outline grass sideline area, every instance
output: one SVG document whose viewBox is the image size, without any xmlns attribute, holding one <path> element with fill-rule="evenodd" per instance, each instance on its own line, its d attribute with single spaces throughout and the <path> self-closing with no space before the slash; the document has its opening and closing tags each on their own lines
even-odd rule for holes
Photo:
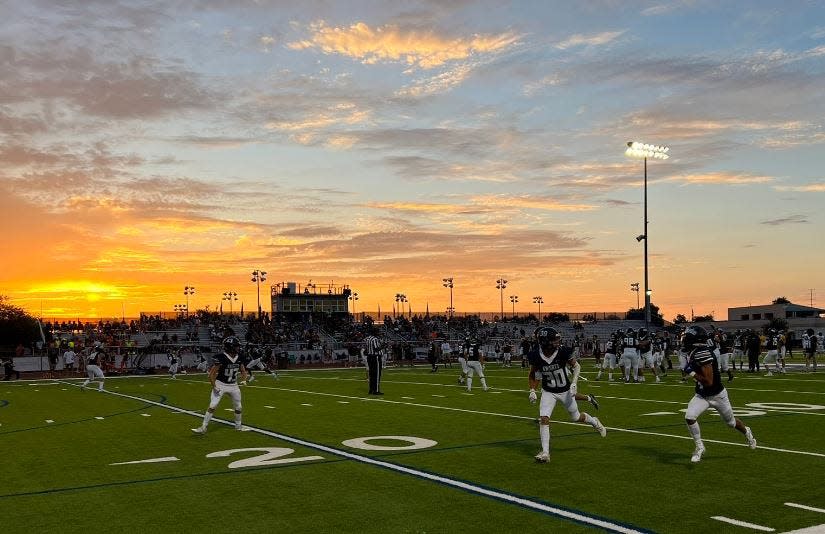
<svg viewBox="0 0 825 534">
<path fill-rule="evenodd" d="M 707 412 L 699 419 L 707 451 L 701 463 L 690 464 L 693 447 L 682 416 L 694 390 L 671 373 L 663 383 L 624 384 L 595 381 L 591 362 L 586 363 L 578 391 L 597 395 L 601 405 L 598 411 L 581 401 L 578 408 L 599 417 L 609 430 L 603 439 L 587 425 L 569 423 L 562 405 L 553 412 L 550 463 L 537 465 L 532 458 L 539 449 L 537 406 L 528 403 L 526 370 L 487 365 L 488 393 L 476 386 L 470 395 L 456 382 L 458 366 L 431 373 L 428 367 L 386 369 L 382 384 L 384 397 L 368 396 L 364 368 L 281 372 L 277 380 L 264 374 L 242 389 L 245 432 L 214 419 L 206 436 L 193 435 L 210 398 L 205 375 L 107 378 L 105 392 L 79 389 L 79 379 L 8 382 L 0 383 L 0 446 L 3 456 L 0 498 L 3 532 L 410 532 L 660 532 L 665 533 L 786 532 L 825 525 L 825 373 L 766 377 L 741 373 L 727 386 L 736 414 L 753 429 L 759 448 L 750 451 L 743 436 L 725 425 L 715 413 Z M 226 396 L 216 411 L 215 418 L 232 422 L 231 402 Z"/>
</svg>

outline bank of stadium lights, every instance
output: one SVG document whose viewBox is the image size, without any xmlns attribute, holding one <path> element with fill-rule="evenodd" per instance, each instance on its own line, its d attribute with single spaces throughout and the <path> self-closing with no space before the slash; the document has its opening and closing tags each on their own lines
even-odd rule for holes
<svg viewBox="0 0 825 534">
<path fill-rule="evenodd" d="M 639 282 L 635 282 L 630 284 L 630 289 L 631 291 L 636 292 L 637 304 L 636 309 L 639 309 L 640 304 L 639 303 L 639 298 L 640 284 Z"/>
<path fill-rule="evenodd" d="M 189 303 L 189 299 L 190 295 L 194 295 L 195 293 L 195 288 L 194 286 L 190 286 L 186 285 L 184 289 L 184 292 L 183 292 L 186 297 L 186 314 L 188 317 Z"/>
<path fill-rule="evenodd" d="M 541 321 L 541 305 L 544 301 L 542 296 L 534 296 L 533 299 L 533 303 L 537 304 L 538 306 L 538 316 L 539 324 Z"/>
<path fill-rule="evenodd" d="M 518 295 L 510 295 L 510 301 L 512 305 L 512 316 L 514 319 L 515 315 L 515 304 L 519 302 L 519 298 Z"/>
<path fill-rule="evenodd" d="M 174 306 L 174 310 L 176 314 L 181 315 L 188 314 L 188 305 L 186 304 L 175 304 Z"/>
<path fill-rule="evenodd" d="M 238 300 L 237 295 L 237 293 L 233 291 L 228 291 L 223 293 L 223 295 L 222 300 L 227 301 L 229 302 L 230 308 L 230 316 L 233 312 L 233 301 L 237 301 Z"/>
<path fill-rule="evenodd" d="M 637 242 L 644 241 L 644 276 L 645 298 L 645 326 L 648 328 L 651 320 L 651 308 L 650 303 L 651 291 L 649 287 L 648 266 L 648 247 L 649 243 L 648 224 L 647 191 L 647 159 L 654 159 L 667 160 L 669 157 L 669 147 L 643 143 L 635 141 L 631 141 L 627 143 L 626 156 L 644 160 L 644 233 L 636 237 Z"/>
<path fill-rule="evenodd" d="M 260 300 L 260 283 L 266 281 L 266 276 L 267 272 L 257 269 L 251 273 L 252 275 L 251 281 L 257 284 L 257 295 L 258 315 L 259 320 L 262 315 Z"/>
<path fill-rule="evenodd" d="M 665 160 L 669 158 L 669 147 L 642 143 L 638 142 L 628 142 L 625 153 L 628 157 L 639 158 L 648 158 Z"/>
<path fill-rule="evenodd" d="M 507 286 L 508 280 L 507 280 L 502 277 L 496 280 L 496 287 L 500 292 L 500 317 L 502 320 L 504 316 L 503 313 L 503 291 Z"/>
<path fill-rule="evenodd" d="M 352 303 L 352 313 L 354 317 L 356 313 L 356 303 L 359 299 L 359 296 L 357 292 L 354 292 L 349 295 L 348 299 L 353 302 Z"/>
<path fill-rule="evenodd" d="M 454 308 L 453 303 L 453 295 L 454 281 L 453 277 L 442 278 L 443 285 L 445 288 L 449 288 L 450 292 L 450 305 L 447 309 L 449 315 L 449 319 L 453 317 Z"/>
</svg>

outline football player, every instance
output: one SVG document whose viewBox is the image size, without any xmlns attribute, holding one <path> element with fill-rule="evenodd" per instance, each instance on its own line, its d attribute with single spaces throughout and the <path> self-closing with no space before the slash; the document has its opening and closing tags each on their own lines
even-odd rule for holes
<svg viewBox="0 0 825 534">
<path fill-rule="evenodd" d="M 632 382 L 638 382 L 638 376 L 640 357 L 637 343 L 638 341 L 636 333 L 632 328 L 628 328 L 622 338 L 622 358 L 624 362 L 624 374 L 625 382 L 630 383 L 632 374 Z"/>
<path fill-rule="evenodd" d="M 618 345 L 618 337 L 615 331 L 607 340 L 605 343 L 605 351 L 600 368 L 595 379 L 600 380 L 605 368 L 609 369 L 608 372 L 608 381 L 613 381 L 613 371 L 616 366 L 616 348 Z"/>
<path fill-rule="evenodd" d="M 171 379 L 176 379 L 176 375 L 178 372 L 180 360 L 180 349 L 175 350 L 171 350 L 168 355 L 169 363 L 169 367 L 168 371 L 171 376 Z"/>
<path fill-rule="evenodd" d="M 685 414 L 685 418 L 688 429 L 695 442 L 695 449 L 690 461 L 696 463 L 701 461 L 705 449 L 697 419 L 703 413 L 709 408 L 714 408 L 729 427 L 734 428 L 745 436 L 749 447 L 754 450 L 757 444 L 750 429 L 734 416 L 728 394 L 722 382 L 718 363 L 708 344 L 709 336 L 703 327 L 694 325 L 686 328 L 682 338 L 682 350 L 688 354 L 688 365 L 686 371 L 695 381 L 695 396 L 690 400 Z"/>
<path fill-rule="evenodd" d="M 95 341 L 91 351 L 87 357 L 86 364 L 87 378 L 82 384 L 81 389 L 85 389 L 88 384 L 95 379 L 99 379 L 98 391 L 103 391 L 105 378 L 101 366 L 107 355 L 101 341 Z"/>
<path fill-rule="evenodd" d="M 250 383 L 255 379 L 253 370 L 256 368 L 270 373 L 273 378 L 277 378 L 277 374 L 270 366 L 272 358 L 272 349 L 263 347 L 252 347 L 248 352 L 249 355 L 245 365 L 248 375 L 247 381 Z"/>
<path fill-rule="evenodd" d="M 770 369 L 769 364 L 773 363 L 778 373 L 782 371 L 779 362 L 779 345 L 780 341 L 778 333 L 775 329 L 768 329 L 765 345 L 767 353 L 762 362 L 767 371 L 766 376 L 774 376 Z"/>
<path fill-rule="evenodd" d="M 467 337 L 464 342 L 463 346 L 459 350 L 457 358 L 462 370 L 461 374 L 458 379 L 458 384 L 465 384 L 466 378 L 468 375 L 467 356 L 470 351 L 471 341 L 469 337 Z"/>
<path fill-rule="evenodd" d="M 810 365 L 812 362 L 813 366 L 812 368 L 815 373 L 817 367 L 816 354 L 817 352 L 819 340 L 815 334 L 813 329 L 808 329 L 803 336 L 803 350 L 805 354 L 805 371 L 809 372 L 811 368 Z M 807 336 L 807 347 L 805 342 Z"/>
<path fill-rule="evenodd" d="M 531 403 L 535 403 L 537 399 L 536 388 L 540 382 L 542 390 L 540 404 L 540 440 L 542 449 L 534 458 L 539 463 L 548 463 L 550 452 L 550 418 L 557 401 L 561 402 L 567 410 L 572 421 L 590 424 L 603 438 L 606 434 L 606 429 L 598 419 L 579 411 L 575 396 L 575 387 L 582 367 L 573 355 L 572 348 L 561 345 L 562 336 L 552 327 L 539 327 L 535 332 L 537 345 L 529 356 L 530 363 L 529 382 L 530 390 L 528 398 Z"/>
<path fill-rule="evenodd" d="M 650 334 L 646 328 L 640 328 L 638 332 L 638 346 L 640 357 L 641 367 L 651 370 L 657 383 L 661 381 L 656 369 L 653 353 L 653 346 Z M 640 381 L 644 381 L 644 377 L 640 377 Z"/>
<path fill-rule="evenodd" d="M 466 382 L 468 392 L 472 391 L 473 374 L 478 374 L 483 390 L 488 392 L 488 388 L 483 370 L 483 365 L 485 360 L 478 341 L 474 340 L 470 342 L 470 343 L 466 358 L 467 375 Z"/>
<path fill-rule="evenodd" d="M 224 394 L 228 394 L 232 399 L 234 410 L 235 430 L 242 430 L 241 415 L 242 411 L 241 394 L 238 382 L 239 375 L 242 382 L 247 379 L 247 372 L 240 359 L 240 342 L 236 336 L 229 336 L 223 340 L 224 353 L 217 355 L 214 359 L 208 375 L 212 388 L 209 407 L 204 416 L 202 425 L 197 428 L 193 428 L 192 432 L 199 434 L 205 434 L 209 423 L 215 410 Z"/>
</svg>

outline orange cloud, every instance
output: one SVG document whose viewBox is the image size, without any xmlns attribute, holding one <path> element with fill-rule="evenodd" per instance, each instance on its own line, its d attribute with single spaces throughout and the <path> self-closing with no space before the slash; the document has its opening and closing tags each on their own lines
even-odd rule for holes
<svg viewBox="0 0 825 534">
<path fill-rule="evenodd" d="M 362 22 L 355 23 L 348 27 L 330 27 L 321 22 L 310 26 L 311 34 L 309 39 L 288 43 L 288 47 L 294 50 L 318 49 L 327 54 L 338 54 L 357 59 L 367 64 L 376 63 L 380 61 L 401 61 L 420 68 L 427 69 L 438 67 L 450 61 L 466 59 L 475 54 L 487 54 L 501 51 L 513 45 L 519 37 L 509 32 L 496 35 L 475 35 L 469 38 L 450 38 L 438 35 L 431 31 L 426 32 L 403 29 L 393 25 L 374 27 Z"/>
<path fill-rule="evenodd" d="M 731 173 L 725 172 L 685 175 L 681 175 L 668 178 L 664 181 L 669 181 L 682 182 L 686 184 L 719 184 L 736 185 L 766 183 L 775 180 L 772 177 Z"/>
</svg>

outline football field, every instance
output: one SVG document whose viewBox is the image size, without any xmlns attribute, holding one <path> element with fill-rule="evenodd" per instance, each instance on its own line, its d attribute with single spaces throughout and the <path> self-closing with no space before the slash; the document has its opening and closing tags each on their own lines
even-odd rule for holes
<svg viewBox="0 0 825 534">
<path fill-rule="evenodd" d="M 759 448 L 750 450 L 743 435 L 727 427 L 713 411 L 699 419 L 707 451 L 699 464 L 689 462 L 694 446 L 684 423 L 684 410 L 694 391 L 671 373 L 663 383 L 624 384 L 595 381 L 591 362 L 585 363 L 578 392 L 597 395 L 600 410 L 580 401 L 578 408 L 600 418 L 609 431 L 604 439 L 588 425 L 570 423 L 561 404 L 553 411 L 550 463 L 537 465 L 532 457 L 540 449 L 536 405 L 528 403 L 526 370 L 487 365 L 488 392 L 482 391 L 477 379 L 471 394 L 457 383 L 458 365 L 431 374 L 428 367 L 386 369 L 382 383 L 384 397 L 368 396 L 364 368 L 283 371 L 277 380 L 263 373 L 242 389 L 245 431 L 234 430 L 230 398 L 223 398 L 206 435 L 192 434 L 208 404 L 210 387 L 204 374 L 107 378 L 105 392 L 79 389 L 79 378 L 0 383 L 0 524 L 3 532 L 530 532 L 643 532 L 684 533 L 824 531 L 825 512 L 825 373 L 766 377 L 740 372 L 727 387 L 737 416 L 753 429 Z"/>
</svg>

